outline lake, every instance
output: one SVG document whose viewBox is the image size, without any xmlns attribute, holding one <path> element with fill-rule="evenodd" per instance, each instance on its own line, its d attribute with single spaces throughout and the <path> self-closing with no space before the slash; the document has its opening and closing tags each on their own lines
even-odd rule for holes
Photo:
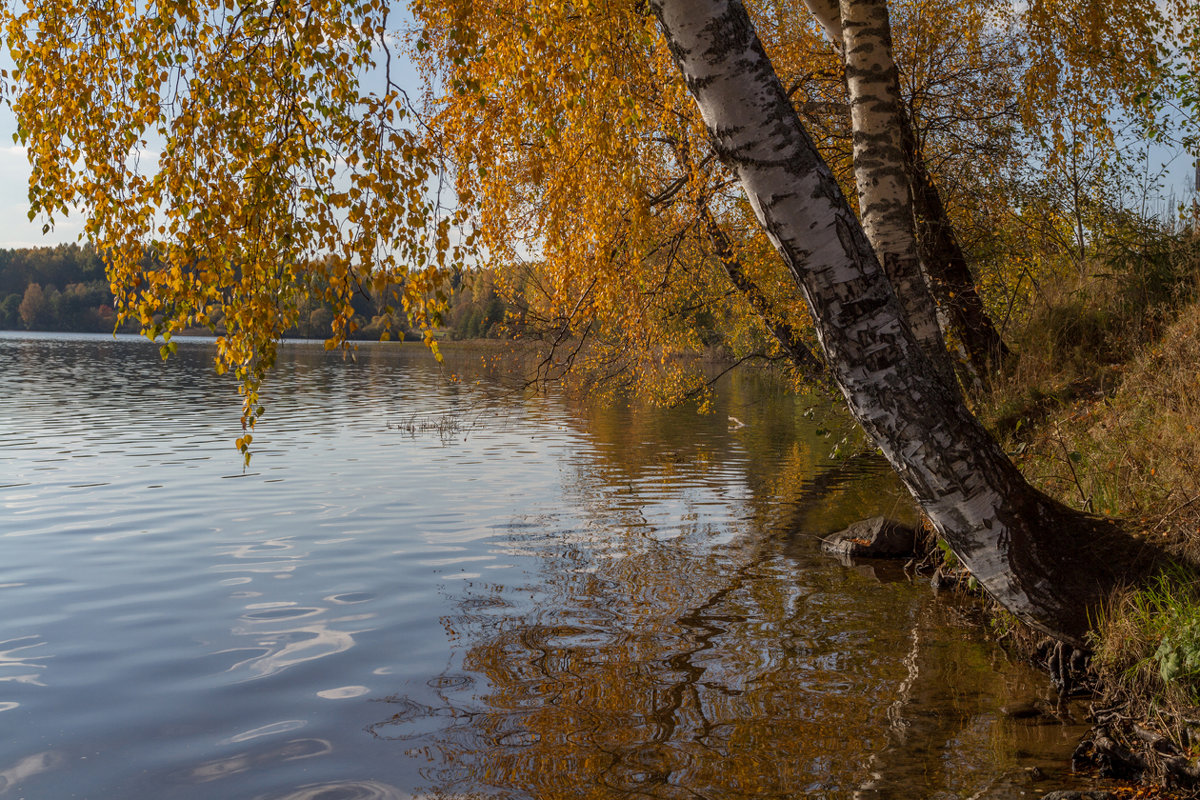
<svg viewBox="0 0 1200 800">
<path fill-rule="evenodd" d="M 352 361 L 308 343 L 285 344 L 263 398 L 267 407 L 247 470 L 235 449 L 240 404 L 232 382 L 213 373 L 211 343 L 179 339 L 179 353 L 164 364 L 155 345 L 136 338 L 2 333 L 0 354 L 0 798 L 239 798 L 271 800 L 390 800 L 394 798 L 1012 798 L 1089 784 L 1069 774 L 1068 757 L 1085 727 L 1078 707 L 1058 708 L 1047 679 L 991 643 L 970 602 L 909 579 L 897 564 L 847 566 L 819 553 L 819 537 L 870 514 L 912 514 L 910 504 L 885 466 L 872 458 L 830 459 L 842 421 L 815 399 L 784 395 L 769 378 L 747 374 L 722 380 L 712 414 L 516 391 L 468 350 L 454 350 L 443 369 L 419 345 L 364 345 Z"/>
</svg>

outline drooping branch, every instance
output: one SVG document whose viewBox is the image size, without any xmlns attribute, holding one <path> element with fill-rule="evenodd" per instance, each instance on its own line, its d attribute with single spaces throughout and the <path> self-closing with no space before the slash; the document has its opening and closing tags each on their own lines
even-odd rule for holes
<svg viewBox="0 0 1200 800">
<path fill-rule="evenodd" d="M 798 331 L 774 310 L 770 301 L 762 290 L 746 273 L 729 239 L 712 214 L 706 201 L 702 199 L 697 203 L 697 212 L 714 252 L 730 280 L 746 299 L 784 351 L 795 368 L 807 379 L 818 380 L 828 376 L 824 365 L 803 342 Z"/>
</svg>

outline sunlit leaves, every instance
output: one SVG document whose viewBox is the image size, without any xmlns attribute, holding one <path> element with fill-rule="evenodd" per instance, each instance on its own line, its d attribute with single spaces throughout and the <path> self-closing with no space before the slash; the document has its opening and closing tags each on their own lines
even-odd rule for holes
<svg viewBox="0 0 1200 800">
<path fill-rule="evenodd" d="M 414 0 L 408 49 L 428 82 L 427 95 L 411 104 L 389 76 L 400 17 L 382 0 L 127 0 L 32 0 L 4 11 L 5 36 L 16 68 L 2 79 L 32 163 L 31 214 L 57 220 L 76 208 L 86 213 L 85 235 L 104 253 L 121 312 L 161 339 L 183 328 L 206 327 L 218 332 L 217 363 L 241 382 L 247 427 L 261 411 L 258 389 L 279 337 L 295 324 L 306 301 L 334 309 L 332 349 L 355 328 L 353 294 L 363 291 L 429 329 L 445 302 L 445 277 L 478 264 L 496 267 L 526 327 L 560 345 L 554 367 L 580 366 L 678 398 L 699 388 L 675 356 L 717 345 L 737 356 L 771 351 L 767 330 L 724 273 L 700 219 L 704 210 L 721 222 L 742 266 L 782 320 L 804 329 L 805 313 L 796 288 L 710 148 L 706 133 L 643 4 L 632 0 L 527 3 L 516 0 Z M 895 0 L 891 5 L 898 58 L 927 159 L 968 247 L 983 239 L 965 220 L 995 221 L 1016 207 L 1008 175 L 1020 159 L 1017 119 L 1044 137 L 1051 157 L 1068 162 L 1081 131 L 1105 142 L 1105 109 L 1116 102 L 1151 115 L 1160 103 L 1196 96 L 1197 4 L 1185 0 L 1117 6 L 1107 0 L 1069 0 L 1016 6 L 999 0 Z M 833 171 L 849 180 L 849 141 L 839 56 L 798 1 L 748 4 L 778 72 Z"/>
<path fill-rule="evenodd" d="M 84 233 L 104 254 L 121 313 L 168 342 L 172 331 L 221 325 L 217 345 L 218 369 L 232 371 L 242 386 L 246 426 L 260 415 L 259 382 L 274 360 L 276 340 L 296 322 L 299 298 L 319 298 L 335 307 L 333 347 L 353 329 L 351 295 L 361 290 L 394 297 L 397 306 L 426 328 L 439 311 L 436 296 L 448 271 L 465 259 L 453 212 L 441 213 L 429 189 L 440 167 L 416 134 L 402 126 L 405 99 L 375 63 L 387 52 L 389 8 L 382 0 L 235 2 L 220 0 L 95 3 L 80 0 L 35 0 L 4 14 L 5 32 L 17 70 L 9 92 L 33 168 L 29 196 L 34 210 L 53 220 L 78 207 L 88 213 Z"/>
<path fill-rule="evenodd" d="M 765 330 L 722 272 L 699 219 L 698 204 L 704 204 L 737 232 L 743 259 L 762 258 L 748 267 L 759 279 L 786 287 L 784 271 L 708 147 L 707 134 L 647 11 L 632 0 L 534 4 L 505 1 L 421 0 L 413 5 L 417 25 L 412 54 L 433 86 L 428 101 L 434 146 L 445 151 L 457 166 L 455 192 L 472 206 L 483 252 L 500 274 L 525 327 L 562 346 L 554 367 L 585 367 L 580 373 L 634 384 L 668 401 L 696 390 L 695 376 L 672 359 L 717 343 L 743 353 L 765 348 Z M 778 296 L 780 314 L 801 321 L 804 312 L 793 287 Z M 808 38 L 806 72 L 813 70 L 813 34 L 791 27 L 791 34 Z M 815 48 L 829 62 L 829 47 Z M 841 87 L 836 73 L 828 83 Z"/>
<path fill-rule="evenodd" d="M 1174 131 L 1193 136 L 1200 122 L 1200 116 L 1180 105 L 1200 68 L 1197 48 L 1200 43 L 1200 6 L 1192 0 L 1121 0 L 1037 0 L 1026 5 L 1021 20 L 1028 42 L 1029 65 L 1024 85 L 1031 101 L 1025 105 L 1028 124 L 1042 126 L 1061 150 L 1071 128 L 1093 130 L 1102 142 L 1113 134 L 1113 117 L 1124 114 L 1138 122 L 1143 132 L 1155 138 L 1170 140 Z M 1032 116 L 1040 112 L 1046 115 L 1038 120 Z"/>
</svg>

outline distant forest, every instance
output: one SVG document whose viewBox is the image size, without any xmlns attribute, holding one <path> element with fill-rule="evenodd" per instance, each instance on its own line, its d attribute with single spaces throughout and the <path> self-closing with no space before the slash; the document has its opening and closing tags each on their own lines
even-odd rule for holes
<svg viewBox="0 0 1200 800">
<path fill-rule="evenodd" d="M 92 246 L 71 245 L 0 251 L 0 329 L 87 332 L 113 332 L 116 320 L 113 297 L 106 278 L 102 260 Z"/>
<path fill-rule="evenodd" d="M 17 330 L 112 333 L 116 326 L 115 304 L 101 257 L 91 245 L 70 244 L 26 249 L 0 249 L 0 330 Z M 445 334 L 455 339 L 496 338 L 505 336 L 504 323 L 508 308 L 496 292 L 491 274 L 479 273 L 454 281 L 455 289 L 445 320 Z M 422 337 L 409 329 L 406 320 L 392 318 L 382 313 L 380 302 L 362 293 L 353 299 L 358 327 L 352 339 L 379 339 L 386 332 L 391 339 Z M 331 334 L 332 308 L 311 301 L 300 310 L 300 321 L 288 336 L 299 338 L 327 339 Z M 137 333 L 137 323 L 125 323 L 120 332 Z"/>
</svg>

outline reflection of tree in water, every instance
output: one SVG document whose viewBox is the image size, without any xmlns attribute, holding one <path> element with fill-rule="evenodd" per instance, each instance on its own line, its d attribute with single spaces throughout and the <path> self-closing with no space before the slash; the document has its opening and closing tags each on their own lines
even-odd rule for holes
<svg viewBox="0 0 1200 800">
<path fill-rule="evenodd" d="M 463 650 L 462 673 L 448 672 L 431 682 L 428 696 L 391 696 L 371 732 L 403 743 L 410 754 L 430 761 L 424 774 L 434 792 L 512 797 L 763 798 L 809 796 L 967 796 L 991 783 L 1003 798 L 1023 776 L 1012 760 L 1016 729 L 1000 717 L 997 682 L 1027 696 L 1038 679 L 1027 671 L 993 663 L 993 650 L 970 640 L 946 618 L 954 610 L 894 569 L 887 581 L 865 571 L 841 569 L 815 553 L 813 533 L 831 530 L 830 509 L 868 513 L 871 493 L 893 502 L 886 492 L 861 480 L 870 459 L 854 459 L 818 473 L 820 459 L 795 431 L 771 431 L 754 456 L 731 439 L 719 411 L 716 422 L 674 421 L 669 415 L 627 410 L 588 421 L 592 453 L 566 490 L 578 503 L 582 532 L 522 527 L 511 532 L 510 548 L 538 552 L 546 565 L 528 586 L 476 586 L 459 600 L 460 613 L 442 621 Z M 741 494 L 715 527 L 712 515 L 691 514 L 688 502 L 707 503 L 715 493 Z M 753 431 L 755 409 L 737 408 Z M 733 528 L 734 536 L 713 537 L 713 527 Z M 764 420 L 779 411 L 764 407 Z"/>
<path fill-rule="evenodd" d="M 762 527 L 812 535 L 827 532 L 862 517 L 865 508 L 903 513 L 913 504 L 881 458 L 861 455 L 831 464 L 829 451 L 848 429 L 849 418 L 830 409 L 806 415 L 805 408 L 815 401 L 781 393 L 775 385 L 750 375 L 724 381 L 711 415 L 698 415 L 692 409 L 663 409 L 641 404 L 606 406 L 575 402 L 562 421 L 579 429 L 586 454 L 565 484 L 566 500 L 584 511 L 590 524 L 608 535 L 615 529 L 662 539 L 677 535 L 681 523 L 708 521 L 710 528 L 727 535 L 749 528 L 754 537 Z M 695 526 L 692 533 L 706 533 Z"/>
<path fill-rule="evenodd" d="M 693 557 L 672 544 L 654 544 L 635 555 L 601 564 L 593 574 L 570 571 L 578 556 L 555 559 L 531 609 L 510 606 L 505 587 L 462 599 L 462 613 L 444 622 L 467 645 L 463 674 L 446 674 L 433 683 L 439 699 L 428 704 L 397 696 L 385 708 L 391 716 L 373 727 L 375 735 L 404 741 L 410 752 L 432 760 L 425 776 L 438 791 L 537 797 L 791 797 L 865 789 L 864 797 L 887 797 L 887 787 L 917 789 L 917 795 L 981 785 L 975 773 L 1013 776 L 1007 741 L 994 751 L 992 739 L 1013 734 L 997 721 L 994 681 L 998 679 L 984 647 L 961 640 L 944 618 L 946 610 L 924 588 L 875 582 L 854 572 L 798 570 L 802 564 L 782 554 L 777 540 L 739 568 L 717 555 Z"/>
</svg>

